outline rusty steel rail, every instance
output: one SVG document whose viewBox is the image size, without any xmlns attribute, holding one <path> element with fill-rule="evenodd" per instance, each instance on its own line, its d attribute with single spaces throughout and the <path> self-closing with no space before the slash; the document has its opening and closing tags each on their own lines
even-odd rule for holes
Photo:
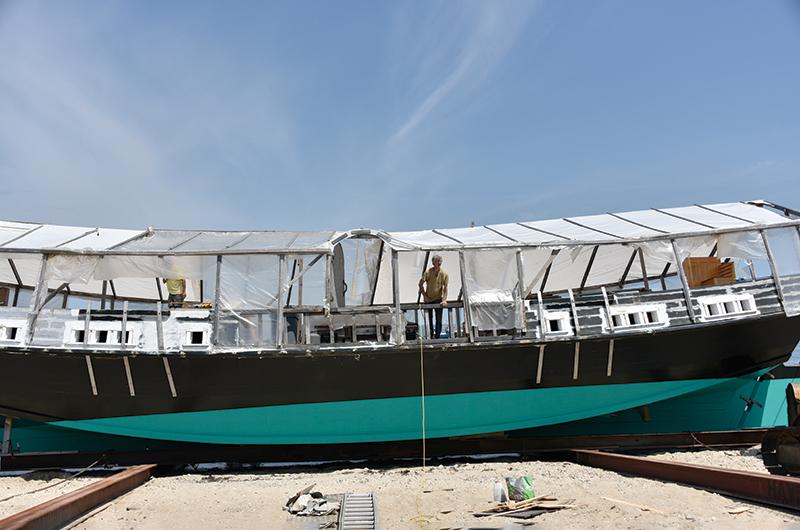
<svg viewBox="0 0 800 530">
<path fill-rule="evenodd" d="M 641 457 L 589 450 L 574 450 L 576 461 L 580 464 L 643 477 L 685 484 L 743 499 L 796 511 L 800 511 L 800 478 L 771 475 L 692 464 L 663 461 Z"/>
<path fill-rule="evenodd" d="M 135 466 L 74 491 L 32 507 L 0 520 L 0 528 L 7 530 L 47 530 L 63 526 L 96 507 L 109 501 L 135 488 L 148 480 L 156 466 L 150 464 Z"/>
</svg>

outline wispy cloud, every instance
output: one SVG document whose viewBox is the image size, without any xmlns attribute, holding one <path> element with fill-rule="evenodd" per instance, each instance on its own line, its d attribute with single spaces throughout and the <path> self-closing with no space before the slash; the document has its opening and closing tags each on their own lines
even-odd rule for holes
<svg viewBox="0 0 800 530">
<path fill-rule="evenodd" d="M 77 224 L 141 227 L 142 223 L 164 226 L 232 226 L 253 224 L 233 198 L 260 196 L 264 173 L 290 179 L 299 172 L 300 160 L 293 136 L 292 121 L 276 99 L 269 69 L 265 68 L 242 83 L 238 65 L 207 41 L 186 42 L 155 24 L 115 40 L 110 36 L 126 27 L 123 15 L 111 7 L 78 17 L 51 4 L 24 3 L 10 4 L 0 15 L 0 137 L 0 179 L 14 200 L 6 201 L 4 217 Z"/>
<path fill-rule="evenodd" d="M 460 91 L 470 91 L 477 87 L 503 59 L 513 47 L 532 13 L 539 5 L 535 2 L 482 2 L 471 6 L 464 28 L 453 28 L 451 19 L 441 17 L 431 24 L 435 24 L 434 28 L 414 28 L 413 31 L 434 31 L 438 36 L 441 32 L 462 31 L 464 35 L 454 41 L 445 39 L 445 49 L 441 49 L 442 38 L 428 39 L 429 45 L 438 49 L 419 50 L 424 55 L 418 62 L 436 72 L 428 84 L 432 85 L 425 96 L 405 118 L 389 139 L 392 144 L 406 138 L 425 122 L 447 99 Z M 436 57 L 438 64 L 431 65 L 430 57 Z"/>
</svg>

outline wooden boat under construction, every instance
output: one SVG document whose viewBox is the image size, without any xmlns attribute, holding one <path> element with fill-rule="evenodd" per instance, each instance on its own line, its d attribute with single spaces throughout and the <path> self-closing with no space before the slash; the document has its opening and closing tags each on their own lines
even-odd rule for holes
<svg viewBox="0 0 800 530">
<path fill-rule="evenodd" d="M 745 376 L 756 376 L 786 361 L 800 339 L 800 214 L 772 203 L 757 201 L 576 217 L 556 220 L 410 232 L 355 230 L 344 232 L 232 232 L 149 230 L 140 232 L 15 223 L 0 223 L 0 251 L 8 267 L 0 273 L 9 303 L 0 312 L 0 414 L 85 431 L 160 440 L 228 444 L 339 444 L 456 436 L 530 428 L 584 419 L 680 396 Z M 434 338 L 424 316 L 430 305 L 419 302 L 417 282 L 437 254 L 450 276 L 443 338 Z M 179 279 L 185 282 L 187 301 L 168 307 L 163 279 Z"/>
</svg>

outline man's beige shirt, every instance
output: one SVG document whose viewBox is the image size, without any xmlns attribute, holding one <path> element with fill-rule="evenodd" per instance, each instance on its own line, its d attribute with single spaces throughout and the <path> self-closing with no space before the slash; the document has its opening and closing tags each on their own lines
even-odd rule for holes
<svg viewBox="0 0 800 530">
<path fill-rule="evenodd" d="M 426 284 L 425 295 L 425 302 L 430 301 L 437 300 L 442 298 L 444 288 L 448 285 L 449 278 L 447 273 L 444 269 L 440 267 L 439 272 L 435 272 L 434 268 L 430 268 L 424 273 L 423 278 Z"/>
</svg>

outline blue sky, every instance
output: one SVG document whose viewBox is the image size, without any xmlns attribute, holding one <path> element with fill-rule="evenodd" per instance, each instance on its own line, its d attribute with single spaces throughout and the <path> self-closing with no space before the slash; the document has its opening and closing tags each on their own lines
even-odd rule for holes
<svg viewBox="0 0 800 530">
<path fill-rule="evenodd" d="M 308 2 L 0 1 L 0 194 L 4 206 L 1 218 L 96 226 L 139 227 L 344 229 L 364 226 L 396 230 L 492 223 L 685 204 L 765 198 L 800 208 L 800 3 L 795 1 L 605 2 L 507 1 Z"/>
</svg>

